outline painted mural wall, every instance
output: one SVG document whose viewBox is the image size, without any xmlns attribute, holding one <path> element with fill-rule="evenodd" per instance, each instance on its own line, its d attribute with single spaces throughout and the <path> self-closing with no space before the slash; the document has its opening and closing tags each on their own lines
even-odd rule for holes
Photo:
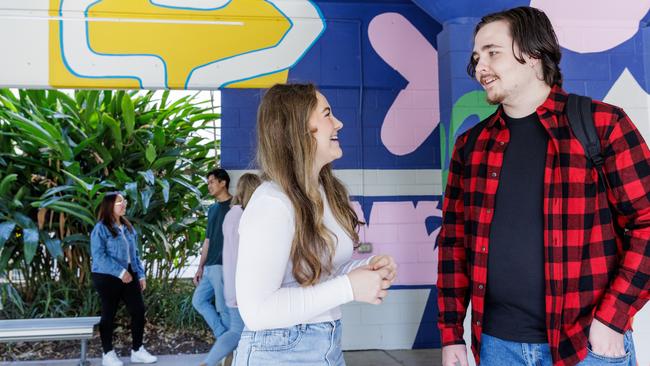
<svg viewBox="0 0 650 366">
<path fill-rule="evenodd" d="M 650 35 L 646 26 L 650 1 L 629 1 L 622 6 L 603 1 L 576 1 L 566 5 L 556 1 L 493 1 L 489 2 L 467 1 L 430 1 L 366 3 L 316 2 L 326 20 L 326 31 L 301 62 L 289 71 L 289 80 L 312 81 L 319 85 L 345 126 L 339 136 L 345 156 L 334 164 L 351 189 L 356 207 L 366 222 L 362 238 L 373 245 L 374 253 L 389 252 L 401 263 L 398 285 L 384 305 L 378 308 L 360 305 L 348 305 L 344 314 L 346 329 L 344 341 L 347 348 L 440 347 L 438 334 L 435 328 L 437 251 L 433 244 L 441 222 L 441 196 L 446 179 L 449 159 L 456 137 L 493 112 L 495 107 L 486 104 L 481 87 L 464 72 L 470 54 L 473 28 L 481 15 L 518 5 L 533 5 L 546 11 L 557 29 L 563 52 L 562 69 L 567 90 L 621 106 L 628 112 L 646 139 L 650 139 L 650 116 L 648 100 Z M 254 153 L 255 108 L 262 92 L 256 90 L 229 90 L 222 92 L 224 105 L 223 162 L 225 166 L 243 171 L 250 168 Z M 650 309 L 644 309 L 636 318 L 636 344 L 650 344 Z M 650 363 L 650 352 L 639 346 L 640 366 Z"/>
<path fill-rule="evenodd" d="M 566 90 L 622 106 L 646 139 L 650 141 L 650 0 L 607 1 L 501 0 L 487 2 L 476 0 L 319 0 L 0 0 L 0 34 L 5 35 L 0 64 L 0 85 L 36 88 L 71 88 L 222 89 L 222 164 L 236 176 L 253 168 L 255 112 L 263 89 L 277 82 L 310 81 L 318 84 L 337 116 L 345 125 L 339 136 L 345 154 L 334 166 L 351 191 L 355 207 L 366 223 L 360 237 L 373 246 L 373 253 L 390 253 L 400 263 L 400 277 L 384 305 L 376 307 L 350 303 L 344 309 L 344 344 L 347 349 L 440 347 L 439 336 L 435 325 L 437 252 L 434 245 L 441 221 L 441 198 L 450 154 L 456 137 L 495 109 L 485 103 L 480 86 L 465 74 L 474 25 L 483 14 L 519 5 L 533 5 L 547 12 L 556 28 L 563 51 L 562 67 Z M 647 307 L 635 318 L 637 345 L 650 344 L 650 311 Z M 638 347 L 640 365 L 650 364 L 650 349 Z"/>
</svg>

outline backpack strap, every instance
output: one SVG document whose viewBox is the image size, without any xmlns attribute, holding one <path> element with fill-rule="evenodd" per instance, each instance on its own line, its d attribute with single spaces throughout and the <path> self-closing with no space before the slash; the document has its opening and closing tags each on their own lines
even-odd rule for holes
<svg viewBox="0 0 650 366">
<path fill-rule="evenodd" d="M 592 102 L 591 98 L 574 94 L 569 94 L 566 107 L 566 111 L 570 128 L 583 147 L 586 157 L 592 164 L 597 171 L 603 190 L 606 190 L 609 185 L 603 169 L 604 159 L 600 142 L 594 123 L 591 107 Z M 620 228 L 616 221 L 616 210 L 610 205 L 610 212 L 615 230 L 621 237 L 625 237 L 630 229 L 626 227 Z"/>
<path fill-rule="evenodd" d="M 591 98 L 574 94 L 569 94 L 566 109 L 569 124 L 571 129 L 583 147 L 587 158 L 598 171 L 600 176 L 602 172 L 601 168 L 604 162 L 604 158 L 602 154 L 600 140 L 597 133 L 593 119 L 591 107 L 592 102 Z"/>
</svg>

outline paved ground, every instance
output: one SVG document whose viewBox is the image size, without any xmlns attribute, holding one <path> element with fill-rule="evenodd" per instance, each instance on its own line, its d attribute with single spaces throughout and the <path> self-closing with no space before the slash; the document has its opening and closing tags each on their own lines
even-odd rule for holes
<svg viewBox="0 0 650 366">
<path fill-rule="evenodd" d="M 354 351 L 344 352 L 347 366 L 441 366 L 441 358 L 440 349 L 428 349 L 426 350 L 403 350 L 385 351 L 381 350 L 361 351 Z M 156 366 L 187 366 L 198 365 L 205 355 L 172 355 L 160 356 Z M 0 362 L 0 366 L 76 366 L 79 360 L 59 360 L 57 361 L 40 361 L 18 362 Z M 90 359 L 91 365 L 97 366 L 101 365 L 100 359 Z M 125 366 L 129 364 L 127 356 L 121 359 L 125 362 Z"/>
</svg>

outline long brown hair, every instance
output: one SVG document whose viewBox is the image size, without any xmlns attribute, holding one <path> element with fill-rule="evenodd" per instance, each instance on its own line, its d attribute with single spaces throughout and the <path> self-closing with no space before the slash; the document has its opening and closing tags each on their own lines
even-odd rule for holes
<svg viewBox="0 0 650 366">
<path fill-rule="evenodd" d="M 113 237 L 117 237 L 118 233 L 113 226 L 117 223 L 114 216 L 114 210 L 115 202 L 118 196 L 121 195 L 124 197 L 121 192 L 110 192 L 105 194 L 101 203 L 99 210 L 98 216 L 98 220 L 104 224 L 108 229 L 111 233 Z M 123 215 L 120 219 L 120 223 L 125 225 L 130 231 L 134 230 L 132 225 Z"/>
<path fill-rule="evenodd" d="M 261 183 L 261 179 L 258 175 L 251 173 L 244 173 L 239 179 L 237 183 L 235 195 L 232 200 L 231 205 L 241 205 L 244 210 L 247 204 L 255 190 Z"/>
<path fill-rule="evenodd" d="M 503 21 L 508 24 L 513 42 L 512 47 L 515 59 L 522 64 L 526 62 L 522 55 L 525 54 L 535 59 L 541 60 L 544 80 L 547 85 L 551 87 L 556 84 L 561 87 L 563 81 L 560 69 L 561 50 L 551 22 L 544 12 L 533 7 L 523 6 L 487 15 L 481 18 L 474 31 L 474 37 L 481 28 L 487 24 L 498 21 Z M 475 69 L 478 62 L 471 56 L 467 68 L 467 72 L 473 79 L 475 76 Z M 518 54 L 514 52 L 515 44 L 519 49 Z"/>
<path fill-rule="evenodd" d="M 333 256 L 336 247 L 334 234 L 323 225 L 324 207 L 319 190 L 319 185 L 312 182 L 310 178 L 315 158 L 316 142 L 308 123 L 311 114 L 317 106 L 317 90 L 313 84 L 276 84 L 265 93 L 258 110 L 257 123 L 258 149 L 257 159 L 263 180 L 269 180 L 278 184 L 291 201 L 295 212 L 295 230 L 290 255 L 293 267 L 292 273 L 298 283 L 304 286 L 316 284 L 323 272 L 331 273 Z M 319 183 L 323 188 L 335 218 L 356 244 L 359 240 L 357 231 L 360 221 L 351 207 L 347 190 L 344 186 L 333 174 L 331 164 L 326 164 L 319 173 Z"/>
</svg>

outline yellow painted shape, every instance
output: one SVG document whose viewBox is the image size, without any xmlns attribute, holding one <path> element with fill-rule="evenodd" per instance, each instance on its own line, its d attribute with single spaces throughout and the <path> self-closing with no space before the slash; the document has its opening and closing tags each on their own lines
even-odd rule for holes
<svg viewBox="0 0 650 366">
<path fill-rule="evenodd" d="M 235 0 L 220 10 L 204 11 L 181 10 L 154 6 L 147 0 L 105 0 L 90 8 L 89 17 L 105 17 L 105 14 L 113 14 L 117 11 L 124 12 L 126 18 L 139 18 L 146 14 L 154 13 L 157 20 L 203 20 L 242 21 L 245 25 L 185 24 L 143 23 L 91 23 L 90 30 L 92 47 L 96 52 L 112 54 L 129 53 L 157 54 L 167 63 L 168 85 L 172 88 L 184 88 L 186 80 L 193 68 L 220 59 L 276 45 L 291 25 L 270 3 L 259 0 Z"/>
<path fill-rule="evenodd" d="M 49 20 L 49 85 L 54 88 L 86 88 L 99 89 L 103 88 L 110 89 L 116 89 L 120 88 L 131 89 L 140 89 L 139 83 L 136 79 L 116 78 L 100 78 L 102 79 L 77 77 L 68 70 L 64 64 L 60 44 L 60 36 L 59 21 Z M 50 16 L 55 17 L 59 17 L 59 0 L 50 0 Z"/>
<path fill-rule="evenodd" d="M 222 9 L 203 11 L 172 9 L 153 5 L 147 0 L 104 0 L 89 8 L 88 17 L 104 18 L 157 19 L 161 23 L 123 22 L 89 22 L 90 45 L 95 52 L 105 54 L 150 54 L 160 56 L 166 63 L 168 87 L 172 89 L 184 89 L 186 81 L 192 69 L 216 60 L 276 45 L 291 26 L 289 22 L 273 5 L 261 0 L 234 0 Z M 78 87 L 80 81 L 85 87 L 89 87 L 136 88 L 140 87 L 136 79 L 92 79 L 75 77 L 64 69 L 59 68 L 51 71 L 51 84 L 59 86 Z M 286 82 L 288 73 L 286 69 L 276 73 L 233 84 L 229 87 L 266 87 L 279 82 Z M 165 23 L 164 20 L 190 20 L 243 22 L 243 26 L 235 25 L 203 24 L 185 24 Z M 51 43 L 51 50 L 58 51 L 61 61 L 58 37 L 58 22 L 50 22 L 57 23 L 50 27 L 51 37 L 57 40 Z M 58 0 L 49 0 L 57 6 L 50 9 L 58 9 Z"/>
</svg>

